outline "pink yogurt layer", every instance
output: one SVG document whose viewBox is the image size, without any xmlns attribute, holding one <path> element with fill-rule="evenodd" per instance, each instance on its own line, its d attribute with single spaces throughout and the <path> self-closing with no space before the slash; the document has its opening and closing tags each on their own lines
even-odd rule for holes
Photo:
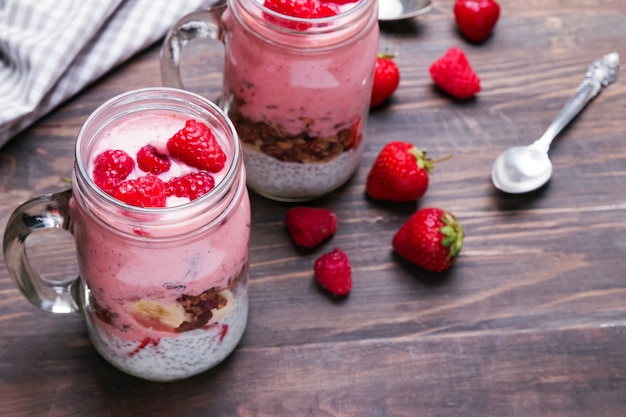
<svg viewBox="0 0 626 417">
<path fill-rule="evenodd" d="M 357 25 L 339 34 L 304 36 L 293 36 L 279 35 L 266 29 L 255 20 L 244 15 L 245 23 L 267 39 L 251 35 L 249 31 L 236 22 L 232 12 L 228 8 L 223 15 L 228 41 L 227 56 L 225 60 L 225 97 L 236 97 L 238 111 L 246 117 L 256 121 L 268 122 L 275 126 L 281 126 L 289 133 L 295 135 L 307 130 L 312 137 L 333 135 L 343 128 L 348 128 L 359 120 L 363 115 L 364 104 L 369 103 L 373 65 L 378 50 L 378 30 L 371 30 L 349 48 L 341 47 L 324 49 L 325 44 L 338 41 L 335 37 L 340 36 L 346 39 L 356 36 L 361 28 Z M 356 6 L 356 2 L 339 6 L 342 14 Z M 280 45 L 276 46 L 275 41 L 286 42 L 291 46 Z"/>
</svg>

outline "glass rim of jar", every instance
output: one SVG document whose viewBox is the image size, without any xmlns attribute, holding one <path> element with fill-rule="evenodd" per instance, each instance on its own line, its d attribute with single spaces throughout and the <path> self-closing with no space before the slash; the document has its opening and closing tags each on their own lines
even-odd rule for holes
<svg viewBox="0 0 626 417">
<path fill-rule="evenodd" d="M 262 18 L 269 15 L 271 19 L 264 18 L 264 23 L 272 29 L 284 34 L 302 36 L 321 35 L 347 28 L 349 28 L 354 22 L 370 15 L 369 8 L 376 8 L 376 13 L 372 13 L 373 18 L 377 23 L 377 4 L 378 0 L 359 0 L 355 6 L 339 14 L 325 17 L 307 18 L 288 16 L 275 11 L 265 6 L 261 0 L 228 0 L 229 3 L 236 2 L 249 14 L 257 18 Z M 294 29 L 293 26 L 306 27 L 306 30 Z"/>
</svg>

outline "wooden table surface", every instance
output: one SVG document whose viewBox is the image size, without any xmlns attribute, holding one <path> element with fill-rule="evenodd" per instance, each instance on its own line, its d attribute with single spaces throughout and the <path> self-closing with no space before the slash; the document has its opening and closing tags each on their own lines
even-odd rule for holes
<svg viewBox="0 0 626 417">
<path fill-rule="evenodd" d="M 199 376 L 168 384 L 145 382 L 121 373 L 101 359 L 91 345 L 79 315 L 52 315 L 35 309 L 16 291 L 3 262 L 0 266 L 0 417 L 47 416 L 395 416 L 622 417 L 626 415 L 626 80 L 620 79 L 602 92 L 558 139 L 551 150 L 555 176 L 543 190 L 524 195 L 507 195 L 495 190 L 490 181 L 491 162 L 505 147 L 529 143 L 539 137 L 577 87 L 591 61 L 614 50 L 626 57 L 626 2 L 619 0 L 501 0 L 502 14 L 493 37 L 481 45 L 469 44 L 456 32 L 451 0 L 435 0 L 433 11 L 409 22 L 382 26 L 381 49 L 395 50 L 402 75 L 401 85 L 388 105 L 371 112 L 364 158 L 354 178 L 343 188 L 308 205 L 331 208 L 340 217 L 337 235 L 316 250 L 298 251 L 291 242 L 282 223 L 288 205 L 252 195 L 250 314 L 247 330 L 238 348 L 223 364 Z M 0 221 L 2 231 L 13 208 L 26 199 L 67 188 L 62 178 L 70 175 L 75 136 L 88 114 L 109 97 L 133 88 L 159 85 L 158 44 L 105 76 L 0 149 Z M 455 213 L 466 230 L 465 246 L 455 266 L 445 274 L 430 274 L 394 256 L 390 242 L 395 231 L 418 207 L 438 206 Z M 435 169 L 428 192 L 417 204 L 382 204 L 366 197 L 364 184 L 369 168 L 382 145 L 392 140 L 410 140 L 435 158 L 454 155 Z M 456 102 L 433 87 L 427 67 L 453 45 L 464 49 L 483 84 L 476 100 Z M 316 286 L 311 268 L 315 258 L 337 246 L 352 258 L 354 286 L 347 300 L 334 300 Z M 36 236 L 30 252 L 52 278 L 76 272 L 71 236 L 60 232 Z M 201 43 L 188 55 L 187 88 L 209 95 L 218 90 L 219 76 L 214 68 L 207 74 Z"/>
</svg>

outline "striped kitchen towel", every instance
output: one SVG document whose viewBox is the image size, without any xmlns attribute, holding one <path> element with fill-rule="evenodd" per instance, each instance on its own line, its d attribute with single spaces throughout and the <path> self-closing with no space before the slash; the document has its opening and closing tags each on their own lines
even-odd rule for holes
<svg viewBox="0 0 626 417">
<path fill-rule="evenodd" d="M 159 40 L 179 18 L 210 3 L 205 0 L 0 0 L 0 146 L 65 100 L 78 92 L 85 86 L 139 51 Z"/>
</svg>

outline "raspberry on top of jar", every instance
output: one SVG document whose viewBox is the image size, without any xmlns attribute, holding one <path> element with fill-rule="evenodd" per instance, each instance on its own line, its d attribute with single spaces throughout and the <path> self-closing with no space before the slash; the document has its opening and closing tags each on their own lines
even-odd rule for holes
<svg viewBox="0 0 626 417">
<path fill-rule="evenodd" d="M 266 8 L 283 15 L 291 17 L 311 19 L 330 17 L 341 13 L 351 8 L 361 0 L 261 0 Z M 275 23 L 292 29 L 304 31 L 311 26 L 301 22 L 285 21 L 266 14 L 265 18 Z"/>
<path fill-rule="evenodd" d="M 169 207 L 183 204 L 201 197 L 214 188 L 222 173 L 227 157 L 213 131 L 200 121 L 167 114 L 146 114 L 133 117 L 113 127 L 97 145 L 99 150 L 93 161 L 92 174 L 95 184 L 106 193 L 124 203 L 139 207 Z"/>
</svg>

